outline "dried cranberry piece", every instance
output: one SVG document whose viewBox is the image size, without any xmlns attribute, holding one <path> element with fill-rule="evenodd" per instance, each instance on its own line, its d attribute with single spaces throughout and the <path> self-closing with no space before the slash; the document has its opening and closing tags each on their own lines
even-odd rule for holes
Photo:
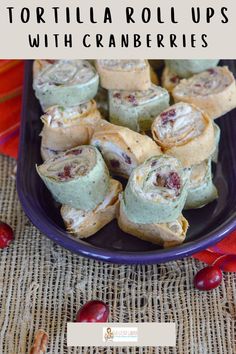
<svg viewBox="0 0 236 354">
<path fill-rule="evenodd" d="M 207 70 L 211 75 L 215 74 L 215 70 L 212 68 L 211 68 Z"/>
<path fill-rule="evenodd" d="M 152 160 L 151 167 L 154 167 L 157 163 L 157 161 L 155 159 L 153 162 Z"/>
<path fill-rule="evenodd" d="M 122 155 L 124 159 L 125 163 L 130 164 L 131 164 L 131 159 L 127 154 L 123 153 L 122 154 Z"/>
<path fill-rule="evenodd" d="M 164 176 L 161 176 L 158 172 L 156 175 L 156 181 L 154 183 L 155 186 L 160 187 L 165 187 L 166 184 L 166 180 Z"/>
<path fill-rule="evenodd" d="M 77 149 L 70 151 L 66 152 L 65 156 L 66 155 L 75 155 L 76 156 L 81 154 L 82 153 L 82 149 Z"/>
<path fill-rule="evenodd" d="M 171 109 L 167 111 L 161 113 L 160 115 L 162 122 L 163 125 L 165 125 L 169 122 L 173 122 L 174 121 L 173 117 L 174 118 L 176 114 L 176 110 L 175 109 Z"/>
<path fill-rule="evenodd" d="M 175 84 L 179 83 L 180 79 L 177 75 L 170 78 L 170 80 L 171 82 Z"/>
<path fill-rule="evenodd" d="M 112 159 L 111 158 L 110 163 L 111 167 L 114 168 L 119 168 L 120 166 L 120 162 L 118 160 Z"/>
<path fill-rule="evenodd" d="M 130 94 L 131 95 L 127 95 L 129 96 L 127 97 L 129 101 L 130 102 L 132 103 L 136 102 L 136 97 L 134 95 Z"/>
<path fill-rule="evenodd" d="M 121 94 L 118 92 L 116 92 L 113 96 L 114 98 L 121 99 Z"/>
<path fill-rule="evenodd" d="M 58 173 L 58 176 L 62 179 L 66 179 L 71 178 L 71 167 L 69 165 L 65 165 L 64 168 L 63 172 Z"/>
<path fill-rule="evenodd" d="M 170 173 L 166 180 L 166 184 L 165 186 L 170 189 L 180 190 L 179 189 L 181 188 L 181 184 L 180 175 L 179 177 L 178 173 L 174 172 L 170 172 Z"/>
<path fill-rule="evenodd" d="M 47 62 L 51 64 L 53 64 L 57 61 L 56 60 L 52 60 L 46 59 Z"/>
</svg>

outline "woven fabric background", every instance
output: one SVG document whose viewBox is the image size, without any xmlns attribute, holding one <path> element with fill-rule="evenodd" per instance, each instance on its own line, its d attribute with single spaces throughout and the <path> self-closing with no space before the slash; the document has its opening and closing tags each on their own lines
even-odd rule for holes
<svg viewBox="0 0 236 354">
<path fill-rule="evenodd" d="M 22 211 L 16 192 L 15 181 L 11 176 L 15 162 L 9 158 L 0 156 L 0 197 L 1 219 L 9 223 L 15 230 L 16 239 L 9 249 L 0 251 L 0 354 L 27 354 L 37 329 L 42 328 L 49 333 L 48 354 L 105 353 L 147 353 L 170 354 L 174 353 L 187 354 L 236 354 L 236 273 L 225 274 L 222 286 L 211 292 L 202 293 L 194 289 L 192 285 L 193 276 L 204 265 L 191 258 L 162 265 L 144 266 L 123 266 L 107 264 L 79 257 L 54 244 L 33 227 Z M 110 321 L 118 322 L 153 321 L 174 321 L 177 325 L 177 348 L 121 348 L 115 349 L 93 348 L 68 348 L 66 344 L 66 322 L 74 320 L 78 308 L 87 301 L 96 298 L 106 301 L 110 307 Z"/>
</svg>

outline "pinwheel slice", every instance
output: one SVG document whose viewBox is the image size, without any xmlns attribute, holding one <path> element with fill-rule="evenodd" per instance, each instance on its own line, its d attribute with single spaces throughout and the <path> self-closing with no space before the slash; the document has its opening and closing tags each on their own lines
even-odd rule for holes
<svg viewBox="0 0 236 354">
<path fill-rule="evenodd" d="M 195 106 L 182 102 L 172 106 L 160 114 L 154 121 L 152 127 L 152 132 L 153 138 L 165 153 L 174 156 L 179 159 L 184 167 L 188 167 L 201 162 L 208 158 L 214 150 L 215 146 L 215 141 L 213 123 L 209 117 Z"/>
<path fill-rule="evenodd" d="M 41 133 L 42 139 L 42 147 L 57 151 L 60 150 L 67 150 L 76 146 L 81 145 L 88 144 L 96 125 L 101 119 L 101 113 L 96 109 L 96 101 L 92 100 L 88 102 L 77 106 L 72 107 L 54 106 L 48 109 L 41 119 L 44 125 Z"/>
<path fill-rule="evenodd" d="M 202 59 L 198 60 L 165 60 L 165 63 L 172 73 L 174 73 L 180 77 L 181 78 L 187 78 L 195 74 L 199 73 L 208 69 L 214 68 L 219 63 L 219 59 L 215 59 L 209 60 Z"/>
<path fill-rule="evenodd" d="M 182 214 L 175 221 L 168 223 L 155 223 L 149 224 L 135 223 L 128 219 L 128 218 L 121 204 L 119 211 L 118 218 L 118 224 L 121 229 L 125 232 L 141 239 L 164 247 L 164 248 L 171 247 L 178 245 L 184 242 L 189 224 Z"/>
<path fill-rule="evenodd" d="M 121 203 L 125 213 L 130 221 L 141 224 L 148 224 L 152 223 L 156 224 L 161 223 L 167 223 L 175 221 L 180 216 L 186 200 L 187 194 L 187 181 L 184 177 L 184 171 L 179 161 L 172 157 L 165 155 L 160 155 L 162 156 L 153 157 L 147 160 L 136 168 L 133 171 L 130 177 L 122 198 Z"/>
<path fill-rule="evenodd" d="M 150 138 L 148 136 L 137 133 L 127 128 L 111 124 L 107 122 L 103 121 L 96 129 L 90 143 L 98 148 L 102 154 L 105 161 L 109 169 L 113 174 L 127 178 L 129 177 L 133 169 L 142 163 L 148 158 L 162 154 L 161 150 L 157 144 Z"/>
<path fill-rule="evenodd" d="M 176 86 L 177 86 L 180 81 L 180 77 L 176 74 L 170 71 L 170 69 L 166 66 L 163 71 L 162 76 L 162 85 L 167 91 L 171 93 Z"/>
<path fill-rule="evenodd" d="M 223 115 L 236 107 L 236 86 L 234 77 L 227 67 L 215 67 L 217 68 L 210 69 L 194 76 L 189 79 L 182 80 L 175 88 L 172 92 L 175 102 L 180 102 L 180 101 L 194 104 L 205 112 L 213 119 L 215 119 Z"/>
<path fill-rule="evenodd" d="M 154 119 L 158 115 L 165 109 L 169 106 L 169 96 L 168 92 L 164 89 L 158 86 L 153 85 L 146 91 L 109 91 L 109 107 L 110 121 L 115 124 L 127 127 L 137 132 L 149 130 Z"/>
<path fill-rule="evenodd" d="M 104 199 L 108 191 L 110 179 L 108 170 L 100 153 L 95 147 L 87 145 L 78 147 L 59 154 L 56 156 L 46 161 L 41 165 L 36 167 L 40 176 L 56 200 L 62 204 L 66 204 L 77 209 L 81 209 L 87 211 L 95 209 Z"/>
<path fill-rule="evenodd" d="M 96 68 L 99 74 L 100 78 L 100 83 L 103 88 L 110 90 L 131 90 L 129 91 L 138 90 L 148 90 L 151 84 L 150 69 L 149 64 L 147 60 L 96 60 Z"/>
<path fill-rule="evenodd" d="M 122 190 L 122 186 L 121 183 L 111 178 L 109 190 L 103 202 L 97 206 L 94 210 L 88 211 L 87 212 L 82 210 L 73 208 L 67 205 L 63 205 L 61 209 L 61 214 L 65 224 L 68 232 L 75 236 L 79 238 L 86 238 L 94 234 L 115 218 L 118 210 L 119 202 L 119 194 Z"/>
<path fill-rule="evenodd" d="M 200 208 L 213 201 L 218 198 L 218 193 L 216 188 L 213 183 L 212 179 L 211 164 L 211 159 L 209 159 L 204 161 L 200 164 L 193 166 L 191 170 L 190 179 L 188 185 L 188 194 L 186 202 L 184 209 L 193 209 Z"/>
<path fill-rule="evenodd" d="M 43 67 L 34 78 L 33 86 L 35 91 L 36 96 L 39 100 L 44 111 L 45 110 L 53 105 L 70 106 L 75 106 L 86 102 L 94 98 L 98 89 L 99 78 L 93 66 L 88 62 L 84 60 L 58 60 Z"/>
</svg>

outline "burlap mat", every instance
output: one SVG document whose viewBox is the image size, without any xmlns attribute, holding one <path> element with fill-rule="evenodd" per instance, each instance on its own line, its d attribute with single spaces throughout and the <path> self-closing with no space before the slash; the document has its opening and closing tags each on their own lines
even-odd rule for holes
<svg viewBox="0 0 236 354">
<path fill-rule="evenodd" d="M 9 223 L 15 230 L 16 240 L 9 249 L 0 252 L 0 354 L 27 354 L 36 330 L 41 327 L 48 332 L 50 338 L 48 350 L 49 354 L 80 353 L 137 353 L 226 354 L 236 354 L 236 293 L 235 274 L 226 274 L 222 286 L 212 292 L 201 293 L 193 288 L 192 283 L 193 276 L 203 265 L 191 258 L 162 265 L 146 266 L 123 266 L 107 264 L 79 257 L 59 247 L 42 235 L 31 224 L 22 211 L 17 197 L 14 180 L 10 177 L 14 166 L 13 160 L 0 156 L 0 191 L 1 219 Z M 161 348 L 133 348 L 113 349 L 95 348 L 71 349 L 66 347 L 66 322 L 74 320 L 77 309 L 88 300 L 99 298 L 109 303 L 111 314 L 111 321 L 129 322 L 142 321 L 174 321 L 177 325 L 177 345 L 175 349 Z"/>
</svg>

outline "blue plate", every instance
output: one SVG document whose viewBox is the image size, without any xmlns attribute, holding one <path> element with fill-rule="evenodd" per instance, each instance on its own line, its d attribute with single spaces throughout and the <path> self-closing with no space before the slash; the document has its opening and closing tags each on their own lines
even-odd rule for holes
<svg viewBox="0 0 236 354">
<path fill-rule="evenodd" d="M 58 244 L 67 249 L 78 254 L 99 260 L 122 264 L 154 264 L 182 258 L 202 250 L 218 242 L 236 228 L 236 123 L 236 112 L 234 111 L 217 120 L 222 132 L 219 161 L 215 171 L 215 182 L 219 191 L 219 199 L 204 208 L 183 213 L 189 221 L 190 227 L 184 244 L 168 249 L 162 249 L 155 245 L 140 240 L 121 231 L 118 227 L 115 220 L 87 240 L 76 240 L 67 234 L 58 209 L 50 194 L 36 172 L 35 165 L 42 162 L 40 155 L 40 139 L 39 135 L 42 125 L 40 120 L 41 110 L 32 88 L 32 62 L 28 61 L 25 66 L 25 74 L 23 104 L 17 178 L 17 189 L 22 206 L 25 212 L 34 225 L 44 234 Z M 236 72 L 235 61 L 225 61 L 224 64 L 228 65 L 232 71 Z"/>
</svg>

